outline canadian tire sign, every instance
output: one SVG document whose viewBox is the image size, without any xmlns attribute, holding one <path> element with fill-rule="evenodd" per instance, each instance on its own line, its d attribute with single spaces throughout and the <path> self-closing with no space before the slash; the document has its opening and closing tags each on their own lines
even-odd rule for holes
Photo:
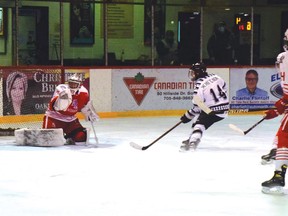
<svg viewBox="0 0 288 216">
<path fill-rule="evenodd" d="M 134 77 L 124 77 L 123 80 L 130 92 L 138 106 L 140 106 L 145 97 L 153 84 L 156 78 L 154 77 L 144 77 L 140 72 Z"/>
</svg>

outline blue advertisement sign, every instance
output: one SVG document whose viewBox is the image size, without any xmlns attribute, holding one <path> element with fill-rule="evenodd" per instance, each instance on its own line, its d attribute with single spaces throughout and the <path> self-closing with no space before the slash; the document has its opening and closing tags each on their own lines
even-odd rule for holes
<svg viewBox="0 0 288 216">
<path fill-rule="evenodd" d="M 230 68 L 230 109 L 243 109 L 251 111 L 261 110 L 265 110 L 274 107 L 275 102 L 282 96 L 282 90 L 280 84 L 280 78 L 275 68 L 274 67 L 268 68 L 260 68 L 262 67 L 252 68 Z"/>
</svg>

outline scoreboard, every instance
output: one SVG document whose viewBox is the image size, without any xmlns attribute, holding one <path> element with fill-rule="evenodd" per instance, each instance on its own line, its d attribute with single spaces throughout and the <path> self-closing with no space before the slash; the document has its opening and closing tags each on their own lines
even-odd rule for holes
<svg viewBox="0 0 288 216">
<path fill-rule="evenodd" d="M 254 14 L 253 18 L 253 22 L 251 18 L 252 18 L 251 14 L 245 13 L 239 13 L 234 15 L 234 32 L 237 39 L 237 42 L 238 46 L 236 51 L 236 55 L 240 64 L 249 64 L 250 62 L 251 46 L 251 42 L 252 32 L 253 34 L 253 51 L 254 61 L 257 61 L 259 59 L 260 47 L 260 15 L 258 14 Z"/>
</svg>

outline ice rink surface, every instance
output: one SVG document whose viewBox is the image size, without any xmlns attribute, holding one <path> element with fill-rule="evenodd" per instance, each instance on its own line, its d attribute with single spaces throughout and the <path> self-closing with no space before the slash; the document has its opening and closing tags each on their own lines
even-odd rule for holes
<svg viewBox="0 0 288 216">
<path fill-rule="evenodd" d="M 189 137 L 191 124 L 182 124 L 145 151 L 137 150 L 131 147 L 129 143 L 134 142 L 144 146 L 149 144 L 173 126 L 179 121 L 179 117 L 157 117 L 101 119 L 95 126 L 100 144 L 97 148 L 74 146 L 50 147 L 30 147 L 16 146 L 13 137 L 0 137 L 0 216 L 193 216 L 288 216 L 288 196 L 268 195 L 261 193 L 261 183 L 271 178 L 274 171 L 274 164 L 261 166 L 261 155 L 268 153 L 271 147 L 274 136 L 279 125 L 280 117 L 272 120 L 265 120 L 245 136 L 239 134 L 229 128 L 228 124 L 232 123 L 245 130 L 263 117 L 258 116 L 230 116 L 222 122 L 217 123 L 206 131 L 197 151 L 186 153 L 179 152 L 179 148 L 182 141 Z M 92 132 L 90 141 L 95 143 Z"/>
</svg>

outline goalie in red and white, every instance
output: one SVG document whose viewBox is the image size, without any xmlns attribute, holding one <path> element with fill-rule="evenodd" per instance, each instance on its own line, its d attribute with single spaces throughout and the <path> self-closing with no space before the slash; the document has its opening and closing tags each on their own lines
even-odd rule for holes
<svg viewBox="0 0 288 216">
<path fill-rule="evenodd" d="M 88 144 L 89 134 L 89 130 L 81 125 L 79 120 L 76 115 L 80 111 L 84 114 L 86 121 L 96 122 L 99 118 L 92 103 L 89 99 L 89 93 L 87 89 L 82 85 L 82 78 L 81 74 L 75 73 L 68 78 L 68 84 L 61 84 L 57 86 L 53 96 L 49 103 L 48 108 L 44 116 L 43 123 L 43 128 L 62 128 L 63 130 L 66 141 L 66 144 L 74 144 L 79 145 L 84 144 Z"/>
<path fill-rule="evenodd" d="M 281 85 L 283 92 L 282 98 L 278 100 L 275 104 L 276 109 L 269 110 L 265 112 L 265 119 L 271 119 L 276 117 L 279 115 L 283 114 L 283 119 L 282 117 L 281 123 L 274 140 L 274 149 L 271 150 L 271 155 L 275 154 L 275 169 L 273 177 L 269 180 L 262 183 L 262 187 L 263 187 L 262 191 L 265 193 L 283 193 L 283 188 L 285 185 L 285 176 L 288 163 L 288 28 L 284 35 L 284 45 L 283 47 L 285 51 L 279 54 L 276 61 L 276 67 L 281 78 Z"/>
</svg>

